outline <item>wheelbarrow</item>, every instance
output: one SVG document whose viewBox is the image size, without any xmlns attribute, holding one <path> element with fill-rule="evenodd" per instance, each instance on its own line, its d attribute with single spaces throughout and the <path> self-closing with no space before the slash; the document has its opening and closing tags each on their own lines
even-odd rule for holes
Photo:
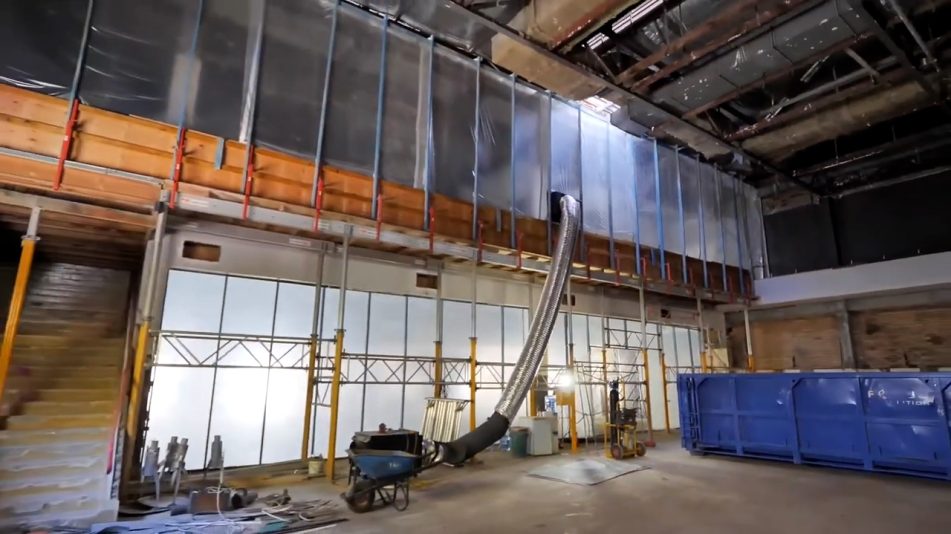
<svg viewBox="0 0 951 534">
<path fill-rule="evenodd" d="M 352 511 L 359 513 L 371 511 L 378 496 L 384 505 L 391 505 L 398 511 L 404 511 L 409 505 L 409 480 L 423 470 L 421 456 L 399 451 L 368 449 L 348 449 L 348 457 L 350 462 L 349 485 L 342 497 Z"/>
</svg>

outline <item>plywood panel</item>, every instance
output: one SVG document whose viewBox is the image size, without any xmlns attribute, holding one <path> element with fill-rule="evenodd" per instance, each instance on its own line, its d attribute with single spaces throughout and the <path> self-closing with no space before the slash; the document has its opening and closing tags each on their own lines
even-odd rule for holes
<svg viewBox="0 0 951 534">
<path fill-rule="evenodd" d="M 851 328 L 857 365 L 864 368 L 929 367 L 951 367 L 951 307 L 937 308 L 859 312 L 852 313 Z"/>
</svg>

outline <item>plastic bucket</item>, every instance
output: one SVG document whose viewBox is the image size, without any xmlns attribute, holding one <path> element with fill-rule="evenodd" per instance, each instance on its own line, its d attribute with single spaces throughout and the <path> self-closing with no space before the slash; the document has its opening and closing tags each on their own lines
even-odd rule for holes
<svg viewBox="0 0 951 534">
<path fill-rule="evenodd" d="M 529 429 L 525 427 L 511 427 L 509 432 L 511 440 L 511 452 L 512 456 L 521 458 L 528 456 L 528 447 Z"/>
</svg>

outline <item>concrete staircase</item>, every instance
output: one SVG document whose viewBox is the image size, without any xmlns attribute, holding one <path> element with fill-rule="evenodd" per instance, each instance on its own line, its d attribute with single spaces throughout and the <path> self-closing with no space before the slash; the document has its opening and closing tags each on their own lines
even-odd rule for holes
<svg viewBox="0 0 951 534">
<path fill-rule="evenodd" d="M 128 287 L 128 275 L 110 276 L 113 271 L 57 264 L 39 268 L 32 276 L 20 329 L 16 339 L 10 374 L 0 409 L 0 532 L 25 526 L 87 526 L 94 522 L 114 518 L 117 505 L 110 495 L 112 481 L 110 452 L 114 439 L 124 347 L 125 293 Z"/>
</svg>

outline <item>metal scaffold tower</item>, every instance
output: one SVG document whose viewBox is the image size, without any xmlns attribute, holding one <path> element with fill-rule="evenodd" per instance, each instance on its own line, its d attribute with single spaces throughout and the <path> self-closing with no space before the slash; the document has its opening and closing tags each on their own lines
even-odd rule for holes
<svg viewBox="0 0 951 534">
<path fill-rule="evenodd" d="M 623 322 L 620 328 L 609 321 L 604 328 L 607 352 L 606 371 L 606 382 L 618 380 L 622 403 L 637 409 L 638 414 L 638 428 L 647 433 L 647 442 L 654 442 L 652 421 L 649 358 L 661 358 L 662 350 L 662 342 L 658 325 L 649 323 L 642 333 L 640 329 L 630 329 L 627 322 Z"/>
</svg>

